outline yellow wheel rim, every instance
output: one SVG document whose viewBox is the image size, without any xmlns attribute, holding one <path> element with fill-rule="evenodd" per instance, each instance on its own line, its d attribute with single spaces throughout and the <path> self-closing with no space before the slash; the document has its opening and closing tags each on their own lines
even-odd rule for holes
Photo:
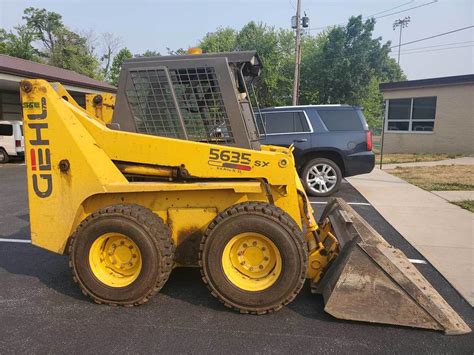
<svg viewBox="0 0 474 355">
<path fill-rule="evenodd" d="M 261 291 L 266 289 L 273 285 L 281 274 L 282 266 L 282 260 L 279 250 L 271 240 L 259 233 L 248 232 L 236 235 L 229 241 L 224 249 L 222 257 L 222 265 L 225 275 L 233 284 L 241 289 L 248 291 Z"/>
<path fill-rule="evenodd" d="M 130 239 L 124 235 L 117 233 L 107 233 L 97 238 L 92 245 L 89 252 L 89 261 L 90 267 L 95 277 L 101 282 L 110 287 L 124 287 L 129 285 L 136 280 L 140 273 L 142 266 L 142 260 L 140 251 L 136 244 Z"/>
</svg>

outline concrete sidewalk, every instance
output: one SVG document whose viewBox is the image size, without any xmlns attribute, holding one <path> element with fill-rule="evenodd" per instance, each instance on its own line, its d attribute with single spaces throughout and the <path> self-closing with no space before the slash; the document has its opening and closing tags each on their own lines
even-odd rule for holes
<svg viewBox="0 0 474 355">
<path fill-rule="evenodd" d="M 470 304 L 474 307 L 474 214 L 450 203 L 442 198 L 408 183 L 377 168 L 369 174 L 352 177 L 347 179 L 400 234 L 408 241 L 447 279 Z"/>
<path fill-rule="evenodd" d="M 427 166 L 450 165 L 474 165 L 474 157 L 460 157 L 462 158 L 448 159 L 435 161 L 417 162 L 405 163 L 383 164 L 382 166 L 383 170 L 393 169 L 397 167 L 416 167 Z"/>
</svg>

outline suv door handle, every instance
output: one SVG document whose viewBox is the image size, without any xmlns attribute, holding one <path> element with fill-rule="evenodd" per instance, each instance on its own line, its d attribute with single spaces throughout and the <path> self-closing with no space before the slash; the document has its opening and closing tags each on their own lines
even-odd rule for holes
<svg viewBox="0 0 474 355">
<path fill-rule="evenodd" d="M 297 139 L 293 140 L 294 143 L 298 143 L 307 142 L 307 139 L 305 138 L 301 139 Z"/>
</svg>

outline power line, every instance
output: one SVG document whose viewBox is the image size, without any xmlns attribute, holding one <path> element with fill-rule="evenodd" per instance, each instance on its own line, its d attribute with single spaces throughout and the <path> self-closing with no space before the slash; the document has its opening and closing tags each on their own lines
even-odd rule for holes
<svg viewBox="0 0 474 355">
<path fill-rule="evenodd" d="M 425 49 L 440 47 L 443 47 L 455 45 L 470 43 L 474 43 L 474 41 L 464 41 L 462 42 L 455 42 L 442 44 L 430 46 L 421 47 L 411 48 L 401 52 L 404 53 L 414 50 Z"/>
<path fill-rule="evenodd" d="M 416 50 L 410 51 L 402 51 L 401 53 L 405 55 L 412 54 L 423 53 L 440 51 L 447 50 L 462 48 L 474 47 L 474 45 L 466 45 L 462 46 L 458 46 L 445 48 L 440 48 L 428 50 L 414 51 Z M 396 55 L 395 53 L 391 53 L 388 55 Z"/>
<path fill-rule="evenodd" d="M 391 13 L 382 16 L 378 16 L 374 17 L 374 15 L 366 16 L 363 17 L 363 19 L 373 18 L 375 19 L 382 18 L 394 15 L 414 9 L 434 4 L 435 3 L 439 1 L 437 0 L 433 0 L 433 1 L 426 3 L 425 3 L 412 7 L 406 9 Z M 345 23 L 339 23 L 337 24 L 329 25 L 321 27 L 311 28 L 307 30 L 310 30 L 308 31 L 325 29 L 334 26 L 339 26 L 347 24 Z M 393 8 L 379 13 L 383 13 L 394 9 L 398 7 Z M 400 7 L 404 6 L 410 3 L 404 3 L 404 4 L 397 6 Z"/>
<path fill-rule="evenodd" d="M 364 17 L 367 18 L 373 17 L 390 11 L 391 11 L 401 7 L 405 6 L 414 2 L 414 0 L 409 1 L 401 5 L 399 5 L 389 9 L 376 13 L 366 16 Z"/>
<path fill-rule="evenodd" d="M 410 10 L 419 8 L 433 4 L 439 1 L 437 0 L 433 0 L 433 1 L 409 8 L 404 10 L 400 10 L 400 11 L 389 14 L 387 14 L 382 16 L 374 17 L 376 19 L 382 18 L 390 16 L 408 11 Z"/>
<path fill-rule="evenodd" d="M 391 46 L 390 49 L 411 44 L 416 43 L 434 38 L 435 38 L 453 33 L 461 31 L 472 28 L 474 27 L 474 25 L 470 25 L 472 26 L 469 26 L 457 29 L 450 31 L 427 37 L 412 41 L 399 44 L 400 45 Z"/>
<path fill-rule="evenodd" d="M 418 50 L 426 47 L 417 47 L 406 51 L 402 51 L 402 53 L 409 54 L 419 53 L 433 51 L 435 50 L 420 51 Z M 350 58 L 359 56 L 368 53 L 365 51 L 360 51 L 346 55 L 343 56 L 343 58 Z M 328 62 L 337 59 L 341 58 L 341 56 L 336 56 L 334 57 L 329 57 L 321 58 L 320 61 L 323 62 Z M 441 48 L 441 49 L 446 50 L 450 49 L 463 48 L 469 47 L 474 45 L 469 45 L 465 46 L 462 46 L 445 48 Z M 397 53 L 387 53 L 390 55 L 397 55 Z M 465 43 L 470 42 L 469 40 Z M 452 44 L 456 44 L 458 43 L 454 43 Z"/>
</svg>

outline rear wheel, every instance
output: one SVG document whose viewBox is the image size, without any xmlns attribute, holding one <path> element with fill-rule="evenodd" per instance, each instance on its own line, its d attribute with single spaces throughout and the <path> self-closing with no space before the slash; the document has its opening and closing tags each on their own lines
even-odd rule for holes
<svg viewBox="0 0 474 355">
<path fill-rule="evenodd" d="M 8 163 L 10 159 L 10 158 L 6 151 L 2 148 L 0 148 L 0 163 Z"/>
<path fill-rule="evenodd" d="M 322 197 L 329 196 L 339 190 L 342 178 L 342 174 L 338 165 L 332 160 L 324 158 L 315 158 L 308 162 L 303 169 L 302 178 L 306 192 L 310 195 L 317 197 Z"/>
<path fill-rule="evenodd" d="M 137 205 L 114 205 L 100 210 L 92 214 L 81 223 L 73 235 L 69 244 L 70 266 L 73 272 L 74 279 L 80 286 L 84 294 L 90 297 L 96 302 L 117 305 L 132 306 L 144 303 L 160 290 L 168 278 L 172 270 L 174 249 L 169 229 L 160 218 L 148 209 Z"/>
<path fill-rule="evenodd" d="M 219 214 L 210 224 L 201 242 L 200 263 L 203 279 L 210 289 L 212 294 L 228 307 L 236 309 L 243 313 L 251 313 L 260 314 L 276 311 L 293 300 L 303 285 L 307 267 L 307 251 L 302 232 L 290 216 L 275 206 L 259 202 L 246 202 L 232 207 Z"/>
</svg>

